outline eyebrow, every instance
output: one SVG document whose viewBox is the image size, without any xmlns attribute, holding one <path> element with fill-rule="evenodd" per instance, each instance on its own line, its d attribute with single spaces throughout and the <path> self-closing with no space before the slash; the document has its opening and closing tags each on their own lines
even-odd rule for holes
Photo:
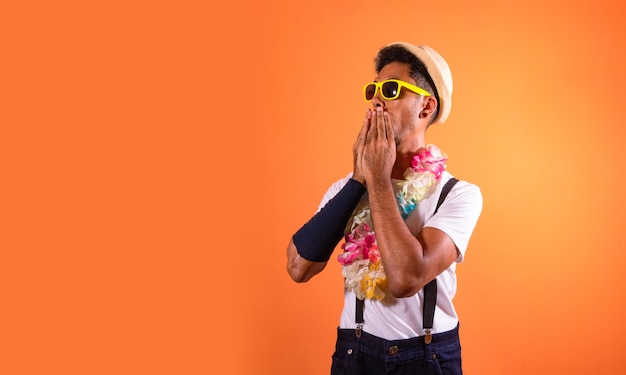
<svg viewBox="0 0 626 375">
<path fill-rule="evenodd" d="M 381 81 L 393 80 L 392 79 L 403 81 L 403 80 L 394 76 L 390 77 L 389 77 Z M 379 82 L 378 80 L 374 80 L 373 82 Z"/>
</svg>

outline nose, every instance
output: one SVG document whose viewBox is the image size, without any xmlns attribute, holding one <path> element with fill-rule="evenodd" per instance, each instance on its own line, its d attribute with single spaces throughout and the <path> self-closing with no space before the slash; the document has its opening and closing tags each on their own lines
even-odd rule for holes
<svg viewBox="0 0 626 375">
<path fill-rule="evenodd" d="M 382 98 L 381 91 L 382 90 L 378 89 L 375 94 L 371 101 L 372 107 L 375 108 L 381 107 L 383 108 L 385 107 L 385 103 L 386 101 Z"/>
</svg>

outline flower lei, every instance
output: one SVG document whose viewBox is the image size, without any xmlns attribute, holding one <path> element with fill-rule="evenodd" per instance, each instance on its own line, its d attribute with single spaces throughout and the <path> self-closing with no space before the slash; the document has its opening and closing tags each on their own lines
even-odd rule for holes
<svg viewBox="0 0 626 375">
<path fill-rule="evenodd" d="M 346 287 L 354 292 L 359 299 L 374 299 L 381 300 L 386 296 L 382 288 L 386 285 L 386 277 L 371 220 L 369 203 L 365 203 L 357 213 L 353 215 L 349 233 L 345 237 L 345 242 L 341 245 L 345 252 L 338 256 L 338 260 L 341 265 Z M 428 145 L 424 150 L 419 152 L 413 157 L 412 166 L 405 171 L 404 180 L 398 183 L 400 188 L 395 197 L 401 214 L 404 220 L 427 195 L 446 169 L 447 156 L 436 145 Z"/>
</svg>

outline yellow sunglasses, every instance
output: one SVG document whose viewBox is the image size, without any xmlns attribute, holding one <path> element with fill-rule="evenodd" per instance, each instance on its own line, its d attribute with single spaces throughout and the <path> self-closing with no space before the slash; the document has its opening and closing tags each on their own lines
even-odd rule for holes
<svg viewBox="0 0 626 375">
<path fill-rule="evenodd" d="M 425 96 L 430 96 L 430 93 L 419 87 L 403 81 L 395 79 L 391 79 L 380 82 L 372 82 L 367 84 L 363 87 L 365 100 L 368 102 L 372 100 L 379 88 L 383 99 L 388 100 L 394 100 L 398 98 L 403 87 L 417 94 Z"/>
</svg>

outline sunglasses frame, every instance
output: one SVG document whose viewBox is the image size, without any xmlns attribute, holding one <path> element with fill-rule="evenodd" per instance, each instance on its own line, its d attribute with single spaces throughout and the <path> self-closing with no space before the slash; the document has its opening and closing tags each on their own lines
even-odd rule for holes
<svg viewBox="0 0 626 375">
<path fill-rule="evenodd" d="M 378 82 L 370 82 L 363 86 L 364 97 L 366 102 L 370 102 L 376 95 L 376 94 L 380 89 L 381 97 L 386 100 L 394 100 L 398 98 L 403 87 L 417 94 L 425 96 L 432 96 L 427 91 L 419 87 L 404 81 L 396 79 L 389 79 L 384 81 Z M 392 97 L 386 97 L 381 89 L 383 85 L 389 82 L 393 82 L 398 84 L 398 89 L 396 95 Z M 367 100 L 367 88 L 371 85 L 375 85 L 375 89 L 374 94 L 371 99 Z"/>
</svg>

